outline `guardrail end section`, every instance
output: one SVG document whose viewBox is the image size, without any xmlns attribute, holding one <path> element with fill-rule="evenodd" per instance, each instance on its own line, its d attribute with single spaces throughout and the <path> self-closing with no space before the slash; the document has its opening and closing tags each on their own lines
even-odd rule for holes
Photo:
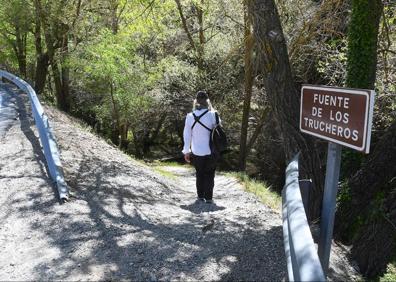
<svg viewBox="0 0 396 282">
<path fill-rule="evenodd" d="M 62 176 L 58 176 L 56 182 L 56 184 L 60 200 L 62 201 L 60 202 L 65 202 L 69 200 L 69 190 L 65 181 L 64 182 L 64 178 Z"/>
</svg>

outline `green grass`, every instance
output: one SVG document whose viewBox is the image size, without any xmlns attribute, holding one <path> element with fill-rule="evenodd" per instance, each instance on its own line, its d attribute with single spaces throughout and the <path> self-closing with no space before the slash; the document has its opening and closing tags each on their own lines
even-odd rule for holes
<svg viewBox="0 0 396 282">
<path fill-rule="evenodd" d="M 165 167 L 163 166 L 170 167 L 183 167 L 183 165 L 179 163 L 175 162 L 168 162 L 154 161 L 152 164 L 156 167 Z"/>
<path fill-rule="evenodd" d="M 154 161 L 154 162 L 149 164 L 145 163 L 147 165 L 154 169 L 156 172 L 165 177 L 173 180 L 177 179 L 177 176 L 171 172 L 170 172 L 163 167 L 183 167 L 183 165 L 179 163 L 175 162 L 166 162 Z"/>
<path fill-rule="evenodd" d="M 177 176 L 163 168 L 162 166 L 155 165 L 151 167 L 156 171 L 156 172 L 165 177 L 171 179 L 175 180 L 177 177 Z"/>
<path fill-rule="evenodd" d="M 226 175 L 237 178 L 241 183 L 245 189 L 247 191 L 254 194 L 259 198 L 261 202 L 268 206 L 273 210 L 280 213 L 282 204 L 281 196 L 271 190 L 265 183 L 251 178 L 244 173 L 236 172 L 231 172 Z"/>
<path fill-rule="evenodd" d="M 392 263 L 390 263 L 388 264 L 386 273 L 382 276 L 380 277 L 378 281 L 381 282 L 396 281 L 396 261 Z"/>
</svg>

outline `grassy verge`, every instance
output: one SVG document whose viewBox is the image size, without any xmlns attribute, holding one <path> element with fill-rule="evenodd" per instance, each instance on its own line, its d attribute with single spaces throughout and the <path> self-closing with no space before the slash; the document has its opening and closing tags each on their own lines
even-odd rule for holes
<svg viewBox="0 0 396 282">
<path fill-rule="evenodd" d="M 156 161 L 148 165 L 153 168 L 156 172 L 165 177 L 173 180 L 177 179 L 177 176 L 171 172 L 170 172 L 163 167 L 182 167 L 182 165 L 176 162 L 166 162 L 166 163 L 158 161 Z"/>
<path fill-rule="evenodd" d="M 168 171 L 167 171 L 161 167 L 160 166 L 156 166 L 154 167 L 153 167 L 156 172 L 165 177 L 170 179 L 174 180 L 178 177 L 172 173 Z"/>
<path fill-rule="evenodd" d="M 228 175 L 237 178 L 241 183 L 245 189 L 247 191 L 254 194 L 259 198 L 261 202 L 268 206 L 273 210 L 280 213 L 282 204 L 281 196 L 274 192 L 263 182 L 252 179 L 245 174 L 241 173 L 231 172 L 226 174 Z"/>
<path fill-rule="evenodd" d="M 168 162 L 154 161 L 153 164 L 154 166 L 159 167 L 165 167 L 163 166 L 170 167 L 183 167 L 183 164 L 181 164 L 177 162 Z"/>
</svg>

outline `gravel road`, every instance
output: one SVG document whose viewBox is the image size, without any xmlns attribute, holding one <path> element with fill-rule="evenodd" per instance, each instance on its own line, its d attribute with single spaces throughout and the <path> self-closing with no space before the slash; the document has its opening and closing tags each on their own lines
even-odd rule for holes
<svg viewBox="0 0 396 282">
<path fill-rule="evenodd" d="M 195 197 L 194 178 L 192 170 L 188 168 L 165 168 L 175 175 L 175 179 L 169 179 L 152 171 L 150 167 L 133 160 L 90 132 L 73 119 L 49 107 L 45 107 L 59 144 L 66 180 L 73 194 L 70 202 L 60 205 L 56 197 L 56 193 L 48 175 L 35 128 L 30 117 L 26 96 L 21 94 L 17 98 L 19 118 L 6 128 L 0 143 L 0 281 L 53 280 L 143 280 L 147 281 L 166 280 L 194 281 L 199 280 L 247 280 L 282 281 L 286 276 L 286 267 L 283 246 L 281 214 L 272 210 L 259 202 L 256 197 L 243 191 L 236 180 L 217 174 L 214 196 L 217 205 L 194 204 Z"/>
</svg>

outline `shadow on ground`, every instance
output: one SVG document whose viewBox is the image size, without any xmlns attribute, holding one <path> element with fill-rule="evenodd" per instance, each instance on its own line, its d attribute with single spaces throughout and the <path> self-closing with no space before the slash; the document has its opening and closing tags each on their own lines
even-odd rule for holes
<svg viewBox="0 0 396 282">
<path fill-rule="evenodd" d="M 201 202 L 194 201 L 194 202 L 188 205 L 180 205 L 180 209 L 181 208 L 196 214 L 200 214 L 204 212 L 211 212 L 223 210 L 225 209 L 225 207 L 217 205 L 216 203 L 210 204 L 208 204 Z"/>
</svg>

